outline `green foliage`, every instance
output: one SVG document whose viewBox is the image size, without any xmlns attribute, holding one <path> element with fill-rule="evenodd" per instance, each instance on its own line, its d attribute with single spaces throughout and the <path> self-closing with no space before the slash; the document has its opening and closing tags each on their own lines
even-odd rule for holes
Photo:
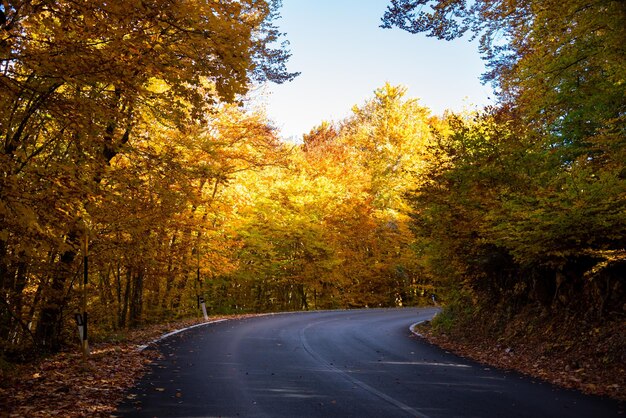
<svg viewBox="0 0 626 418">
<path fill-rule="evenodd" d="M 609 0 L 589 4 L 575 0 L 563 3 L 489 2 L 397 1 L 393 0 L 384 18 L 385 27 L 397 26 L 415 33 L 421 32 L 444 39 L 456 38 L 468 30 L 481 37 L 481 49 L 491 69 L 487 76 L 499 89 L 500 105 L 472 118 L 449 116 L 431 153 L 435 157 L 426 170 L 427 181 L 411 194 L 415 230 L 418 235 L 426 267 L 436 276 L 448 277 L 465 285 L 488 300 L 537 301 L 545 305 L 578 303 L 580 308 L 601 314 L 623 311 L 624 287 L 617 278 L 626 260 L 623 255 L 626 232 L 626 179 L 624 175 L 625 148 L 626 64 L 623 59 L 625 32 L 623 3 Z M 609 285 L 597 289 L 601 276 Z"/>
<path fill-rule="evenodd" d="M 470 295 L 462 289 L 456 289 L 448 291 L 447 299 L 444 308 L 435 316 L 431 322 L 433 329 L 438 333 L 449 333 L 465 321 L 471 318 L 475 308 L 474 307 Z"/>
</svg>

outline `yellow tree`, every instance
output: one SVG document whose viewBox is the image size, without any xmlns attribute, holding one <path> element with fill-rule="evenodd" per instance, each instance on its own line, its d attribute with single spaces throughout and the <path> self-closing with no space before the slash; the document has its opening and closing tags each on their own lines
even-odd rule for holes
<svg viewBox="0 0 626 418">
<path fill-rule="evenodd" d="M 299 309 L 313 307 L 389 306 L 416 302 L 418 290 L 429 284 L 420 282 L 416 255 L 412 248 L 413 241 L 404 193 L 416 185 L 427 154 L 425 148 L 431 137 L 428 112 L 414 101 L 404 99 L 405 89 L 387 85 L 375 92 L 375 97 L 364 105 L 353 109 L 353 116 L 336 125 L 325 122 L 304 136 L 302 146 L 293 150 L 289 168 L 268 171 L 245 181 L 250 198 L 244 210 L 239 230 L 241 239 L 240 266 L 233 276 L 234 283 L 246 282 L 245 306 L 263 309 Z"/>
<path fill-rule="evenodd" d="M 344 142 L 351 147 L 361 166 L 371 175 L 371 193 L 375 200 L 375 206 L 382 211 L 399 212 L 405 207 L 402 200 L 403 194 L 413 186 L 415 181 L 419 181 L 420 170 L 426 157 L 425 147 L 430 139 L 429 110 L 419 105 L 418 100 L 405 98 L 407 88 L 400 86 L 393 86 L 388 83 L 374 92 L 374 97 L 361 106 L 355 106 L 352 110 L 354 114 L 344 122 L 341 133 Z"/>
<path fill-rule="evenodd" d="M 233 203 L 227 190 L 237 173 L 258 168 L 282 158 L 279 144 L 273 130 L 261 115 L 245 111 L 233 105 L 226 105 L 213 113 L 204 128 L 192 127 L 185 132 L 157 124 L 142 126 L 144 139 L 134 141 L 111 161 L 111 166 L 101 181 L 102 194 L 89 208 L 92 225 L 92 271 L 98 276 L 97 291 L 92 301 L 94 318 L 102 330 L 138 325 L 144 322 L 186 316 L 197 312 L 197 297 L 203 295 L 213 279 L 229 272 L 233 267 L 233 253 L 237 244 L 226 222 L 233 216 Z"/>
<path fill-rule="evenodd" d="M 280 36 L 272 23 L 279 3 L 253 0 L 209 2 L 197 0 L 85 1 L 34 1 L 8 0 L 0 4 L 0 103 L 3 110 L 0 120 L 2 143 L 0 150 L 0 229 L 0 288 L 9 302 L 0 306 L 0 336 L 6 337 L 22 322 L 20 293 L 25 283 L 33 277 L 22 273 L 31 265 L 41 289 L 38 306 L 31 316 L 36 320 L 34 342 L 46 348 L 57 349 L 66 289 L 78 267 L 76 258 L 82 219 L 88 218 L 85 202 L 95 194 L 113 158 L 142 133 L 138 127 L 146 122 L 157 120 L 171 127 L 186 127 L 203 120 L 218 100 L 233 101 L 246 90 L 251 79 L 266 79 L 280 83 L 294 77 L 284 69 L 288 54 L 284 48 L 275 49 L 271 46 Z M 28 252 L 21 249 L 22 243 L 28 243 Z M 18 276 L 17 283 L 4 278 Z"/>
<path fill-rule="evenodd" d="M 384 287 L 388 296 L 386 303 L 393 303 L 395 299 L 412 298 L 407 294 L 430 286 L 418 275 L 415 254 L 411 248 L 413 239 L 408 227 L 410 210 L 405 198 L 406 193 L 420 185 L 425 165 L 431 157 L 427 148 L 431 144 L 433 119 L 429 116 L 429 110 L 419 105 L 417 99 L 406 99 L 406 88 L 387 84 L 374 92 L 374 98 L 359 106 L 353 107 L 353 115 L 344 121 L 341 132 L 341 141 L 349 147 L 358 166 L 369 178 L 368 192 L 372 199 L 371 221 L 375 226 L 376 245 L 368 246 L 369 264 L 377 279 L 372 281 L 370 293 L 381 294 L 380 286 Z"/>
</svg>

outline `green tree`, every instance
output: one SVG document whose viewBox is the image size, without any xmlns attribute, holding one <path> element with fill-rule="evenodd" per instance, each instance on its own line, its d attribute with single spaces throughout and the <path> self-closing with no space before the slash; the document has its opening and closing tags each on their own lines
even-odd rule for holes
<svg viewBox="0 0 626 418">
<path fill-rule="evenodd" d="M 420 33 L 448 40 L 463 36 L 467 32 L 471 32 L 473 37 L 480 37 L 480 49 L 490 70 L 484 75 L 485 81 L 493 81 L 502 102 L 515 109 L 516 114 L 544 135 L 544 146 L 560 145 L 565 158 L 574 158 L 581 153 L 592 154 L 600 150 L 588 146 L 593 142 L 606 142 L 609 135 L 614 145 L 621 144 L 623 149 L 624 127 L 626 66 L 624 62 L 626 29 L 623 23 L 626 19 L 626 9 L 622 1 L 606 0 L 590 3 L 579 0 L 530 2 L 518 1 L 475 1 L 392 0 L 383 18 L 383 27 L 396 26 L 412 33 Z"/>
<path fill-rule="evenodd" d="M 619 306 L 623 293 L 617 279 L 626 260 L 623 255 L 626 184 L 624 175 L 626 95 L 624 49 L 626 9 L 623 2 L 608 0 L 591 3 L 575 0 L 563 2 L 541 2 L 393 0 L 383 18 L 383 27 L 396 26 L 409 31 L 445 39 L 457 38 L 468 32 L 480 38 L 480 47 L 489 68 L 483 79 L 494 82 L 500 99 L 499 106 L 474 121 L 455 119 L 438 146 L 439 164 L 431 169 L 432 183 L 417 194 L 416 208 L 432 217 L 430 224 L 444 223 L 446 205 L 467 216 L 467 226 L 459 229 L 473 232 L 444 240 L 463 246 L 432 244 L 451 258 L 467 247 L 472 257 L 460 256 L 457 273 L 471 269 L 474 283 L 484 283 L 492 296 L 501 291 L 519 294 L 546 304 L 583 301 L 582 306 L 599 313 L 606 313 L 608 305 Z M 499 271 L 513 277 L 507 285 L 502 285 L 499 275 L 479 260 L 491 260 L 495 257 L 509 267 Z M 417 223 L 425 221 L 418 215 Z"/>
</svg>

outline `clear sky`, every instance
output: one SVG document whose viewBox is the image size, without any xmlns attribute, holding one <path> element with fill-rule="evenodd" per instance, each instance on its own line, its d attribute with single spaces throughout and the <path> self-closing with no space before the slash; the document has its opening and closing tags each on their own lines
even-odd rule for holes
<svg viewBox="0 0 626 418">
<path fill-rule="evenodd" d="M 421 35 L 413 35 L 399 29 L 381 29 L 379 25 L 389 0 L 284 0 L 280 19 L 276 23 L 289 41 L 292 55 L 288 65 L 289 71 L 300 71 L 301 75 L 291 82 L 280 85 L 271 84 L 262 89 L 268 116 L 280 130 L 283 137 L 297 139 L 324 120 L 339 120 L 349 115 L 352 107 L 373 96 L 373 91 L 388 82 L 407 86 L 409 97 L 419 98 L 422 105 L 431 109 L 434 114 L 441 114 L 445 109 L 458 110 L 474 105 L 481 106 L 487 104 L 492 93 L 491 87 L 480 84 L 479 76 L 486 70 L 477 50 L 477 43 L 463 39 L 451 42 L 441 41 Z"/>
</svg>

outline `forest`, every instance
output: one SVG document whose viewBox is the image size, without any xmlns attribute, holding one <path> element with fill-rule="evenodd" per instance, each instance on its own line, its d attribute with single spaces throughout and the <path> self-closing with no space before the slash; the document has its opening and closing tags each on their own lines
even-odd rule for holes
<svg viewBox="0 0 626 418">
<path fill-rule="evenodd" d="M 498 94 L 498 104 L 475 112 L 434 114 L 401 86 L 384 84 L 340 121 L 322 121 L 296 144 L 282 141 L 271 120 L 248 105 L 246 93 L 258 82 L 286 83 L 299 75 L 288 71 L 289 48 L 274 23 L 280 11 L 279 1 L 134 0 L 130 1 L 4 0 L 0 5 L 0 343 L 3 361 L 21 361 L 36 353 L 50 353 L 77 342 L 75 313 L 88 312 L 90 339 L 98 340 L 129 328 L 200 315 L 201 298 L 212 314 L 368 307 L 418 306 L 432 303 L 432 294 L 448 308 L 443 318 L 497 311 L 506 319 L 528 307 L 597 323 L 624 322 L 626 305 L 626 3 L 619 0 L 580 1 L 390 0 L 381 25 L 447 40 L 467 35 L 477 38 L 489 70 L 483 77 Z"/>
</svg>

